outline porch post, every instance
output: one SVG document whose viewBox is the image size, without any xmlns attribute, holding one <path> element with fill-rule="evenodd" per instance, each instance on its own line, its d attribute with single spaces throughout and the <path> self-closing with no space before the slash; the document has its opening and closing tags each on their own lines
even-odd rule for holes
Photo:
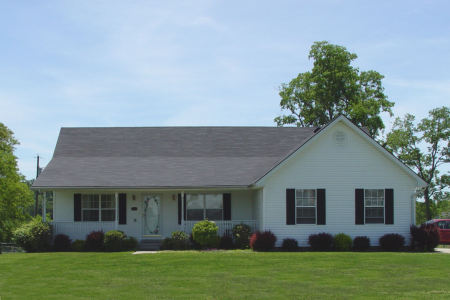
<svg viewBox="0 0 450 300">
<path fill-rule="evenodd" d="M 184 191 L 182 191 L 181 194 L 181 227 L 183 231 L 185 231 L 184 216 Z"/>
<path fill-rule="evenodd" d="M 115 192 L 115 220 L 114 227 L 117 231 L 118 225 L 118 192 Z"/>
<path fill-rule="evenodd" d="M 43 192 L 42 209 L 42 221 L 45 222 L 46 222 L 46 206 L 47 196 L 47 192 L 45 192 L 47 191 Z"/>
</svg>

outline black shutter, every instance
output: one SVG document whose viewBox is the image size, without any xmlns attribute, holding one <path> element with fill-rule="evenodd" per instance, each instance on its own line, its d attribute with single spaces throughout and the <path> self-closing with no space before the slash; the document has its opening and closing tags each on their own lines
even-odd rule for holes
<svg viewBox="0 0 450 300">
<path fill-rule="evenodd" d="M 74 221 L 81 221 L 81 194 L 74 194 Z"/>
<path fill-rule="evenodd" d="M 188 219 L 186 218 L 187 216 L 186 199 L 186 194 L 184 194 L 184 200 L 183 198 L 184 204 L 184 220 Z"/>
<path fill-rule="evenodd" d="M 286 224 L 289 225 L 294 225 L 296 224 L 295 215 L 295 189 L 286 189 Z"/>
<path fill-rule="evenodd" d="M 325 225 L 326 223 L 326 196 L 325 189 L 317 189 L 317 225 Z"/>
<path fill-rule="evenodd" d="M 359 225 L 364 224 L 364 189 L 355 189 L 355 224 Z"/>
<path fill-rule="evenodd" d="M 181 194 L 178 194 L 178 224 L 181 225 L 182 211 L 182 205 Z"/>
<path fill-rule="evenodd" d="M 223 196 L 223 216 L 224 220 L 231 220 L 231 194 L 229 193 L 224 193 Z"/>
<path fill-rule="evenodd" d="M 385 189 L 385 224 L 394 224 L 394 193 L 393 189 Z"/>
<path fill-rule="evenodd" d="M 126 224 L 127 222 L 127 197 L 126 193 L 121 193 L 117 196 L 119 196 L 119 201 L 118 206 L 119 210 L 118 215 L 118 223 L 121 224 Z"/>
</svg>

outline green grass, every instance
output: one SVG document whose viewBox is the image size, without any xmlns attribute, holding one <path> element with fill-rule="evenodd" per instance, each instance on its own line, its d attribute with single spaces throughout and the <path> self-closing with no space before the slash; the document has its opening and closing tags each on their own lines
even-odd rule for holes
<svg viewBox="0 0 450 300">
<path fill-rule="evenodd" d="M 435 253 L 384 253 L 380 252 L 358 253 L 341 253 L 335 252 L 315 253 L 311 252 L 289 253 L 276 252 L 270 253 L 256 253 L 249 251 L 235 251 L 205 252 L 188 251 L 184 252 L 165 252 L 153 254 L 133 255 L 129 253 L 47 253 L 35 254 L 17 253 L 0 255 L 0 300 L 13 299 L 73 299 L 77 298 L 114 299 L 235 299 L 241 298 L 266 299 L 330 298 L 335 299 L 363 298 L 396 299 L 450 299 L 450 255 Z"/>
</svg>

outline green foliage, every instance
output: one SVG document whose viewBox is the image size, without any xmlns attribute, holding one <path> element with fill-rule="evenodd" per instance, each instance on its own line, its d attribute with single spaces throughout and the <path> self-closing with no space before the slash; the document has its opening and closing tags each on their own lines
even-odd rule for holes
<svg viewBox="0 0 450 300">
<path fill-rule="evenodd" d="M 256 231 L 250 238 L 250 242 L 249 244 L 252 250 L 257 251 L 269 251 L 274 249 L 277 238 L 271 231 L 266 231 L 262 232 Z"/>
<path fill-rule="evenodd" d="M 219 238 L 217 234 L 218 228 L 214 221 L 204 220 L 196 223 L 192 230 L 192 234 L 194 241 L 198 243 L 202 248 L 213 248 L 217 247 L 219 242 Z"/>
<path fill-rule="evenodd" d="M 104 249 L 104 233 L 101 231 L 93 231 L 87 235 L 85 243 L 85 250 L 88 251 L 103 251 Z"/>
<path fill-rule="evenodd" d="M 331 251 L 333 248 L 334 239 L 332 235 L 328 233 L 322 232 L 324 233 L 315 234 L 311 234 L 308 238 L 308 242 L 311 247 L 312 250 L 317 251 Z"/>
<path fill-rule="evenodd" d="M 74 240 L 76 241 L 72 242 L 71 248 L 73 251 L 80 252 L 85 251 L 85 241 L 83 240 Z"/>
<path fill-rule="evenodd" d="M 440 234 L 438 226 L 434 224 L 423 224 L 422 226 L 418 227 L 412 224 L 410 228 L 411 238 L 412 236 L 411 243 L 411 247 L 413 250 L 426 251 L 433 251 L 438 245 L 440 241 Z"/>
<path fill-rule="evenodd" d="M 132 237 L 127 237 L 123 240 L 122 245 L 122 250 L 125 251 L 133 251 L 137 250 L 138 246 L 138 241 L 136 238 Z"/>
<path fill-rule="evenodd" d="M 281 98 L 280 107 L 288 112 L 274 119 L 278 126 L 288 125 L 305 126 L 318 126 L 326 124 L 340 114 L 344 115 L 358 125 L 368 128 L 370 135 L 374 137 L 384 125 L 379 113 L 386 112 L 392 115 L 391 108 L 395 104 L 387 100 L 382 83 L 383 76 L 375 71 L 361 71 L 351 65 L 358 55 L 348 51 L 345 47 L 331 44 L 325 41 L 313 43 L 308 57 L 313 60 L 313 67 L 311 71 L 299 74 L 287 84 L 282 84 L 279 93 Z"/>
<path fill-rule="evenodd" d="M 52 235 L 52 229 L 50 224 L 41 220 L 43 219 L 39 216 L 34 218 L 29 222 L 22 225 L 14 231 L 13 235 L 13 239 L 17 245 L 18 245 L 28 252 L 37 252 L 48 251 L 50 248 L 51 239 Z"/>
<path fill-rule="evenodd" d="M 403 236 L 398 234 L 385 234 L 379 239 L 379 243 L 382 250 L 387 251 L 398 251 L 402 250 L 404 246 L 405 240 Z"/>
<path fill-rule="evenodd" d="M 25 209 L 33 203 L 33 194 L 28 187 L 23 176 L 18 173 L 17 159 L 14 153 L 15 146 L 18 145 L 18 141 L 14 138 L 12 131 L 7 128 L 4 124 L 0 122 L 0 241 L 8 241 L 12 238 L 12 233 L 21 223 L 30 218 Z"/>
<path fill-rule="evenodd" d="M 223 235 L 220 239 L 219 248 L 222 249 L 227 250 L 234 249 L 235 245 L 234 247 L 233 238 L 231 236 L 227 235 Z"/>
<path fill-rule="evenodd" d="M 358 236 L 354 238 L 353 243 L 353 250 L 358 251 L 366 251 L 369 249 L 370 245 L 370 239 L 366 236 Z"/>
<path fill-rule="evenodd" d="M 171 238 L 168 238 L 164 239 L 161 245 L 161 250 L 186 250 L 191 249 L 190 241 L 189 237 L 185 232 L 181 231 L 175 231 L 171 233 Z"/>
<path fill-rule="evenodd" d="M 441 199 L 443 200 L 436 199 L 436 195 L 433 200 L 429 202 L 430 214 L 430 219 L 434 219 L 441 218 L 441 216 L 448 214 L 450 216 L 450 199 Z M 426 202 L 416 201 L 416 224 L 419 225 L 424 223 L 429 220 L 427 218 L 427 213 Z"/>
<path fill-rule="evenodd" d="M 245 224 L 238 224 L 233 227 L 232 232 L 234 241 L 236 248 L 243 249 L 247 249 L 249 246 L 249 242 L 251 234 L 251 228 L 249 225 Z"/>
<path fill-rule="evenodd" d="M 386 148 L 394 154 L 407 165 L 415 170 L 424 180 L 428 185 L 418 196 L 424 198 L 425 204 L 425 219 L 429 220 L 436 216 L 439 211 L 433 211 L 433 205 L 440 206 L 440 202 L 450 200 L 450 194 L 448 190 L 450 183 L 450 176 L 448 171 L 444 174 L 440 175 L 443 165 L 450 162 L 449 148 L 450 142 L 450 107 L 443 107 L 434 109 L 429 112 L 428 117 L 423 119 L 417 124 L 416 124 L 414 115 L 406 114 L 404 118 L 397 118 L 394 123 L 391 131 L 386 138 Z M 417 218 L 419 224 L 425 221 L 419 206 Z M 447 206 L 449 202 L 444 202 L 443 206 Z"/>
<path fill-rule="evenodd" d="M 53 250 L 58 252 L 69 251 L 71 250 L 71 240 L 68 235 L 63 234 L 59 234 L 55 236 L 53 243 Z"/>
<path fill-rule="evenodd" d="M 173 231 L 171 235 L 172 239 L 176 240 L 180 240 L 184 241 L 187 240 L 187 241 L 189 240 L 189 236 L 183 231 Z"/>
<path fill-rule="evenodd" d="M 352 248 L 352 239 L 350 236 L 343 233 L 338 233 L 340 234 L 335 235 L 334 240 L 334 250 L 339 251 L 350 251 Z"/>
<path fill-rule="evenodd" d="M 123 242 L 126 238 L 125 234 L 121 231 L 116 230 L 112 230 L 105 233 L 104 238 L 104 250 L 107 251 L 111 252 L 120 251 L 123 249 Z"/>
<path fill-rule="evenodd" d="M 286 238 L 285 238 L 282 243 L 282 249 L 286 251 L 296 251 L 300 248 L 298 248 L 298 243 L 296 239 Z"/>
</svg>

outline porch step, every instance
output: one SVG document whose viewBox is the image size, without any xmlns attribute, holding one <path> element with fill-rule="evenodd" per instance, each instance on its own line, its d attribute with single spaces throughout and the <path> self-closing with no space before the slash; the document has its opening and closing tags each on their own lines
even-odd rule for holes
<svg viewBox="0 0 450 300">
<path fill-rule="evenodd" d="M 139 250 L 145 250 L 143 251 L 152 250 L 159 250 L 161 245 L 162 241 L 161 239 L 142 239 L 139 245 Z"/>
</svg>

